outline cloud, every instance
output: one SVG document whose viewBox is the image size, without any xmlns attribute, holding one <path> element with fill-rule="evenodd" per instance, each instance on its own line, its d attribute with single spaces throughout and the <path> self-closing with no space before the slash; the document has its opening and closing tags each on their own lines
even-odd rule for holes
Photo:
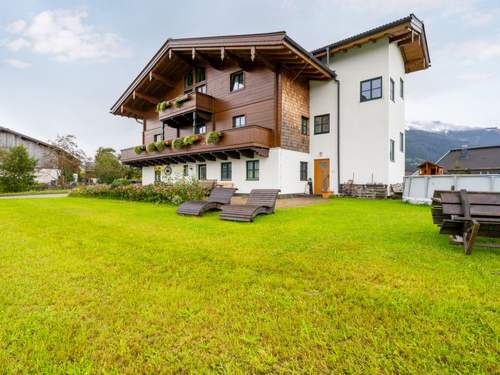
<svg viewBox="0 0 500 375">
<path fill-rule="evenodd" d="M 20 38 L 18 38 L 7 42 L 6 45 L 10 50 L 16 52 L 24 48 L 26 48 L 30 46 L 30 44 L 26 39 Z"/>
<path fill-rule="evenodd" d="M 461 42 L 451 44 L 439 51 L 439 55 L 444 58 L 451 57 L 458 61 L 460 61 L 466 65 L 471 65 L 480 62 L 485 62 L 500 59 L 500 35 L 497 35 L 489 39 L 471 39 Z"/>
<path fill-rule="evenodd" d="M 31 63 L 30 63 L 15 59 L 7 59 L 3 60 L 3 63 L 11 66 L 12 67 L 19 69 L 26 69 L 30 67 L 31 67 Z"/>
<path fill-rule="evenodd" d="M 7 26 L 6 30 L 15 36 L 7 43 L 7 47 L 13 51 L 17 51 L 21 49 L 29 49 L 34 53 L 52 56 L 59 62 L 85 61 L 100 62 L 108 61 L 113 58 L 125 57 L 130 54 L 130 49 L 125 46 L 123 40 L 115 33 L 95 31 L 95 27 L 85 22 L 88 16 L 87 12 L 79 10 L 48 10 L 38 14 L 29 22 L 19 20 Z"/>
</svg>

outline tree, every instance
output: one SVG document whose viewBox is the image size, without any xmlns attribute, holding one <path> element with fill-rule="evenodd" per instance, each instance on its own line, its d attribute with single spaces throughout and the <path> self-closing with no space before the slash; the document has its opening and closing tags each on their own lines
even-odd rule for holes
<svg viewBox="0 0 500 375">
<path fill-rule="evenodd" d="M 10 149 L 10 151 L 2 152 L 0 156 L 0 190 L 7 192 L 14 192 L 25 191 L 34 185 L 34 177 L 35 168 L 37 164 L 37 160 L 29 156 L 25 147 L 22 145 Z"/>
<path fill-rule="evenodd" d="M 105 183 L 110 184 L 116 179 L 121 178 L 125 176 L 125 171 L 115 152 L 115 150 L 111 148 L 106 148 L 100 147 L 97 151 L 95 157 L 95 161 L 94 172 L 96 177 L 100 183 Z"/>
<path fill-rule="evenodd" d="M 88 160 L 85 152 L 78 147 L 77 141 L 75 135 L 66 135 L 62 136 L 57 136 L 56 140 L 51 142 L 52 145 L 56 146 L 58 150 L 57 155 L 57 168 L 61 171 L 60 178 L 60 183 L 64 185 L 73 179 L 73 174 L 78 173 L 81 164 Z"/>
</svg>

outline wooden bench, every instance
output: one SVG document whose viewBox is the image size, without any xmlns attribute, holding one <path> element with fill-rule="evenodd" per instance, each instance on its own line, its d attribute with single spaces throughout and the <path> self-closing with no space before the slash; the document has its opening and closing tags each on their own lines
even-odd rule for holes
<svg viewBox="0 0 500 375">
<path fill-rule="evenodd" d="M 262 214 L 270 214 L 274 213 L 276 201 L 280 190 L 278 189 L 253 189 L 250 194 L 246 204 L 242 205 L 226 205 L 222 207 L 222 211 L 220 217 L 223 220 L 252 222 L 257 215 Z"/>
<path fill-rule="evenodd" d="M 452 243 L 458 243 L 463 244 L 466 255 L 470 255 L 477 236 L 500 238 L 500 193 L 478 192 L 468 192 L 464 190 L 458 191 L 435 191 L 432 202 L 432 212 L 433 222 L 440 227 L 440 234 L 447 234 L 453 237 Z M 488 247 L 498 247 L 498 244 L 487 244 Z"/>
</svg>

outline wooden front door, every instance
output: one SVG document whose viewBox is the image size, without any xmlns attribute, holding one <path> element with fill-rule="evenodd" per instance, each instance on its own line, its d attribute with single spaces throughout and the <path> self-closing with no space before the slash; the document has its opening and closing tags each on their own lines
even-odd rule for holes
<svg viewBox="0 0 500 375">
<path fill-rule="evenodd" d="M 329 191 L 330 181 L 330 159 L 315 159 L 314 162 L 314 194 L 319 194 Z"/>
</svg>

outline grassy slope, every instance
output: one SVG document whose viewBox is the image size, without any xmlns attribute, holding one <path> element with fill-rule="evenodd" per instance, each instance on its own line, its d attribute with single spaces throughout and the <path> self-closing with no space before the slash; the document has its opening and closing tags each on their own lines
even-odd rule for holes
<svg viewBox="0 0 500 375">
<path fill-rule="evenodd" d="M 61 372 L 77 371 L 163 372 L 204 370 L 218 372 L 327 372 L 333 369 L 354 372 L 424 373 L 463 372 L 499 372 L 499 351 L 500 251 L 477 248 L 471 257 L 464 256 L 460 247 L 451 247 L 432 224 L 428 207 L 409 206 L 393 201 L 332 200 L 331 204 L 278 211 L 275 216 L 261 217 L 253 224 L 221 222 L 214 213 L 202 218 L 176 217 L 173 207 L 114 201 L 65 198 L 56 200 L 17 200 L 0 202 L 0 363 L 4 371 Z"/>
</svg>

